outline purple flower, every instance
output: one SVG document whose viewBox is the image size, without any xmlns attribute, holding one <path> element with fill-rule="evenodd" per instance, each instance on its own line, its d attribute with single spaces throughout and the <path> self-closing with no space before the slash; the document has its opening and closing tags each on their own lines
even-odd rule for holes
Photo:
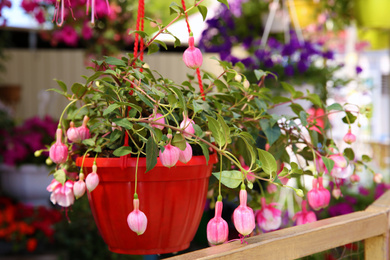
<svg viewBox="0 0 390 260">
<path fill-rule="evenodd" d="M 376 199 L 380 197 L 386 190 L 390 189 L 390 184 L 382 183 L 379 184 L 378 183 L 375 189 L 375 193 L 374 198 Z"/>
<path fill-rule="evenodd" d="M 284 71 L 287 76 L 293 76 L 294 74 L 294 69 L 293 65 L 289 64 L 285 67 Z"/>
<path fill-rule="evenodd" d="M 348 203 L 346 202 L 342 202 L 335 205 L 329 207 L 328 211 L 330 216 L 332 217 L 342 215 L 351 213 L 354 211 L 352 206 Z"/>
<path fill-rule="evenodd" d="M 370 193 L 370 191 L 362 186 L 359 186 L 358 191 L 359 189 L 359 193 L 364 196 L 368 196 Z"/>
<path fill-rule="evenodd" d="M 306 61 L 302 60 L 300 60 L 297 64 L 298 71 L 301 73 L 305 73 L 309 67 L 308 63 Z"/>
<path fill-rule="evenodd" d="M 282 44 L 281 46 L 281 43 L 274 38 L 270 37 L 268 40 L 268 43 L 267 43 L 270 48 L 273 49 L 277 49 L 281 48 Z"/>
<path fill-rule="evenodd" d="M 267 59 L 265 59 L 264 62 L 264 66 L 268 68 L 273 67 L 274 66 L 274 62 L 269 58 Z"/>
<path fill-rule="evenodd" d="M 331 51 L 327 51 L 323 52 L 322 56 L 327 59 L 333 59 L 334 57 L 334 53 Z"/>
<path fill-rule="evenodd" d="M 364 70 L 359 66 L 356 66 L 356 73 L 359 74 Z"/>
</svg>

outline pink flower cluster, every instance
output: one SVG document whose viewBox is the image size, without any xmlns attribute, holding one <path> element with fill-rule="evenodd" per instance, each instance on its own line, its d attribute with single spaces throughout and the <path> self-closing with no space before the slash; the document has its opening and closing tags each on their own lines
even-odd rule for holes
<svg viewBox="0 0 390 260">
<path fill-rule="evenodd" d="M 183 162 L 181 163 L 186 163 L 190 161 L 192 157 L 192 148 L 190 144 L 186 141 L 186 149 L 182 150 L 174 146 L 169 143 L 165 146 L 164 145 L 164 150 L 159 152 L 159 157 L 161 162 L 164 166 L 169 168 L 175 166 L 178 161 Z M 195 133 L 194 126 L 194 121 L 185 116 L 183 120 L 180 124 L 180 126 L 183 130 L 183 136 L 187 138 L 192 136 L 190 135 Z M 161 114 L 156 114 L 155 118 L 150 118 L 150 120 L 160 123 L 165 124 L 165 120 Z M 160 129 L 161 131 L 164 127 L 164 126 L 156 124 L 151 123 L 152 126 Z M 168 135 L 168 138 L 171 138 L 171 135 Z"/>
<path fill-rule="evenodd" d="M 319 209 L 327 207 L 330 201 L 330 194 L 329 190 L 325 189 L 323 186 L 323 181 L 322 177 L 318 177 L 318 179 L 314 178 L 312 182 L 313 184 L 313 188 L 307 193 L 309 203 L 311 207 L 315 210 L 319 210 Z"/>
</svg>

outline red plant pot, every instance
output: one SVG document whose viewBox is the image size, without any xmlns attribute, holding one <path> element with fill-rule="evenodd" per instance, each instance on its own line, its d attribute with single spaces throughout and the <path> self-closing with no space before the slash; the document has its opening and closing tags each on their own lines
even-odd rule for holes
<svg viewBox="0 0 390 260">
<path fill-rule="evenodd" d="M 217 163 L 217 157 L 214 153 L 207 164 L 204 156 L 195 156 L 186 164 L 178 162 L 176 166 L 171 168 L 164 167 L 159 160 L 154 168 L 146 174 L 146 158 L 140 158 L 138 166 L 138 183 L 137 192 L 140 202 L 140 210 L 146 214 L 148 221 L 146 232 L 139 236 L 128 227 L 127 216 L 133 209 L 133 201 L 136 159 L 127 157 L 117 158 L 96 158 L 97 170 L 100 180 L 99 184 L 95 190 L 88 194 L 89 202 L 96 224 L 104 240 L 112 252 L 126 254 L 160 254 L 180 251 L 188 248 L 197 230 L 203 212 L 209 180 L 213 164 Z M 91 173 L 94 158 L 85 158 L 83 169 L 84 173 Z M 81 157 L 76 160 L 76 165 L 81 166 L 82 159 Z"/>
</svg>

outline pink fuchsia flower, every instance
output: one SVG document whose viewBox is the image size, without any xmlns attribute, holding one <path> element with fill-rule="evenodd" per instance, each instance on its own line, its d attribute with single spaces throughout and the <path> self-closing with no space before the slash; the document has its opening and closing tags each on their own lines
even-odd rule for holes
<svg viewBox="0 0 390 260">
<path fill-rule="evenodd" d="M 244 236 L 251 234 L 255 227 L 255 218 L 253 210 L 249 207 L 247 205 L 247 191 L 245 190 L 245 186 L 242 186 L 240 192 L 239 196 L 240 198 L 240 205 L 234 210 L 233 215 L 233 219 L 234 225 L 237 231 Z"/>
<path fill-rule="evenodd" d="M 57 181 L 54 178 L 47 188 L 48 192 L 52 192 L 50 198 L 50 199 L 53 204 L 57 204 L 63 207 L 67 207 L 71 206 L 74 202 L 73 185 L 74 185 L 73 181 L 69 180 L 64 183 L 64 185 Z"/>
<path fill-rule="evenodd" d="M 93 31 L 91 27 L 89 26 L 88 22 L 84 22 L 81 33 L 83 38 L 86 40 L 87 40 L 91 39 L 93 35 Z"/>
<path fill-rule="evenodd" d="M 139 210 L 139 200 L 137 195 L 135 193 L 133 201 L 134 208 L 132 212 L 128 215 L 127 220 L 128 225 L 131 230 L 135 232 L 139 235 L 142 235 L 145 231 L 147 227 L 147 218 L 146 216 L 143 212 Z"/>
<path fill-rule="evenodd" d="M 94 163 L 92 167 L 92 172 L 88 174 L 85 181 L 86 185 L 87 188 L 89 192 L 91 192 L 98 186 L 99 182 L 99 177 L 97 173 L 97 167 L 95 163 Z"/>
<path fill-rule="evenodd" d="M 164 147 L 164 151 L 162 153 L 160 149 L 159 156 L 161 162 L 164 166 L 169 168 L 174 166 L 177 162 L 179 159 L 180 153 L 178 148 L 169 144 L 168 144 Z"/>
<path fill-rule="evenodd" d="M 309 203 L 311 207 L 315 210 L 319 210 L 319 209 L 327 207 L 329 203 L 330 199 L 330 192 L 326 189 L 323 187 L 322 178 L 323 177 L 319 177 L 318 180 L 314 178 L 312 184 L 313 182 L 313 188 L 307 193 Z"/>
<path fill-rule="evenodd" d="M 223 204 L 221 200 L 216 201 L 215 210 L 215 216 L 208 222 L 207 229 L 207 238 L 210 244 L 215 245 L 221 244 L 227 241 L 228 237 L 228 233 L 229 231 L 227 222 L 220 216 L 222 216 L 222 212 Z"/>
<path fill-rule="evenodd" d="M 293 221 L 296 221 L 296 225 L 301 225 L 314 222 L 318 220 L 317 219 L 315 213 L 311 211 L 307 211 L 306 204 L 307 203 L 306 200 L 303 200 L 302 203 L 302 211 L 296 213 L 293 217 Z"/>
<path fill-rule="evenodd" d="M 24 0 L 21 2 L 21 6 L 26 12 L 30 13 L 34 11 L 34 10 L 38 5 L 36 1 L 32 0 Z"/>
<path fill-rule="evenodd" d="M 89 118 L 88 116 L 84 116 L 82 126 L 78 127 L 77 130 L 81 140 L 82 141 L 90 138 L 90 132 L 87 126 L 88 120 L 89 122 Z"/>
<path fill-rule="evenodd" d="M 281 218 L 281 211 L 274 207 L 278 204 L 276 203 L 271 203 L 267 205 L 264 197 L 262 197 L 261 200 L 261 204 L 262 208 L 256 212 L 256 217 L 257 223 L 260 228 L 265 231 L 270 231 L 278 229 L 280 227 L 282 219 Z"/>
<path fill-rule="evenodd" d="M 39 24 L 43 24 L 46 20 L 45 18 L 45 14 L 43 10 L 41 9 L 39 10 L 35 13 L 35 18 Z"/>
<path fill-rule="evenodd" d="M 187 67 L 192 69 L 196 69 L 200 67 L 202 65 L 203 59 L 201 51 L 198 48 L 194 47 L 194 37 L 190 36 L 192 37 L 189 37 L 189 47 L 184 51 L 183 56 L 183 60 Z"/>
<path fill-rule="evenodd" d="M 353 172 L 351 167 L 348 163 L 346 159 L 343 155 L 339 154 L 334 154 L 329 156 L 329 159 L 333 160 L 335 163 L 333 168 L 331 172 L 331 175 L 334 177 L 344 179 L 348 178 Z M 325 169 L 325 172 L 327 172 L 327 169 Z"/>
<path fill-rule="evenodd" d="M 81 138 L 77 129 L 74 125 L 74 121 L 70 122 L 70 126 L 67 131 L 67 136 L 69 140 L 70 141 L 75 143 L 79 143 L 81 142 Z"/>
<path fill-rule="evenodd" d="M 86 190 L 86 185 L 84 181 L 84 175 L 81 171 L 79 179 L 77 182 L 74 182 L 73 191 L 75 198 L 77 199 L 83 196 Z"/>
<path fill-rule="evenodd" d="M 72 26 L 67 25 L 63 27 L 63 28 L 61 31 L 61 39 L 66 45 L 75 47 L 76 45 L 77 47 L 78 39 L 78 35 L 76 31 Z"/>
<path fill-rule="evenodd" d="M 180 128 L 182 128 L 184 130 L 183 135 L 184 137 L 188 138 L 192 137 L 189 134 L 194 134 L 195 133 L 194 124 L 195 124 L 193 120 L 189 119 L 188 117 L 183 114 L 183 120 L 180 124 Z M 190 133 L 188 134 L 185 133 Z"/>
<path fill-rule="evenodd" d="M 381 173 L 376 173 L 373 178 L 373 181 L 378 184 L 382 182 L 383 177 Z"/>
<path fill-rule="evenodd" d="M 179 161 L 183 163 L 186 163 L 191 160 L 192 156 L 192 148 L 190 144 L 186 142 L 186 147 L 184 151 L 183 151 L 179 149 Z"/>
<path fill-rule="evenodd" d="M 158 113 L 155 113 L 157 114 L 153 117 L 154 116 L 149 117 L 149 120 L 157 123 L 165 124 L 165 119 L 162 114 Z M 161 130 L 165 129 L 164 128 L 164 126 L 156 124 L 151 123 L 150 125 L 153 127 L 157 128 Z"/>
<path fill-rule="evenodd" d="M 343 137 L 343 141 L 347 143 L 347 144 L 351 144 L 355 142 L 356 141 L 356 137 L 355 135 L 351 133 L 351 129 L 349 129 L 347 134 Z"/>
<path fill-rule="evenodd" d="M 64 144 L 62 142 L 62 129 L 60 128 L 58 128 L 56 132 L 56 143 L 53 144 L 50 149 L 49 154 L 50 159 L 54 162 L 58 164 L 67 162 L 66 161 L 68 156 L 68 147 Z"/>
</svg>

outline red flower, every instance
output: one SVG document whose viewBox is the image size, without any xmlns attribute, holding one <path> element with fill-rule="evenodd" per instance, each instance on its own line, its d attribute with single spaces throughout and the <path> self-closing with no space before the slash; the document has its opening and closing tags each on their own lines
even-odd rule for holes
<svg viewBox="0 0 390 260">
<path fill-rule="evenodd" d="M 38 243 L 37 239 L 33 238 L 29 238 L 27 241 L 26 246 L 26 248 L 28 252 L 32 252 L 35 251 L 36 248 Z"/>
</svg>

